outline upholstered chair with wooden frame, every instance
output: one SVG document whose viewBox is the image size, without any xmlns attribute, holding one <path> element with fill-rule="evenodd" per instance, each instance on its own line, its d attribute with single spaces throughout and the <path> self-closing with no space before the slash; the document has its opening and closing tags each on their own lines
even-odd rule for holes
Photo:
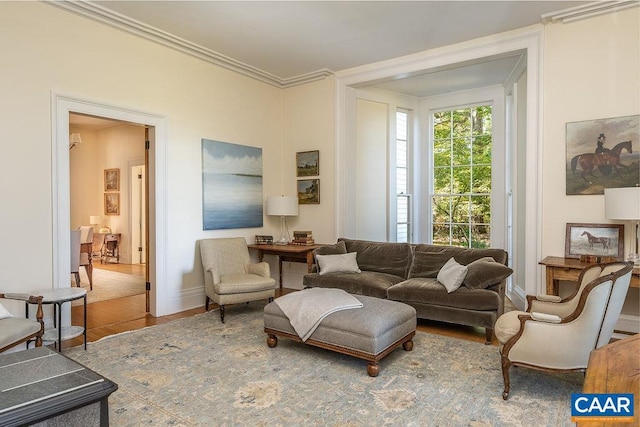
<svg viewBox="0 0 640 427">
<path fill-rule="evenodd" d="M 205 292 L 206 296 L 205 309 L 208 310 L 210 300 L 219 305 L 221 320 L 224 324 L 225 305 L 249 302 L 264 299 L 272 301 L 275 296 L 276 281 L 271 277 L 269 264 L 265 262 L 251 263 L 246 240 L 241 238 L 221 238 L 200 240 L 199 244 L 204 272 L 205 280 Z"/>
<path fill-rule="evenodd" d="M 617 262 L 608 264 L 603 264 L 587 269 L 580 278 L 578 293 L 571 298 L 554 302 L 528 298 L 531 307 L 529 312 L 514 311 L 503 314 L 496 322 L 495 333 L 499 342 L 504 384 L 503 399 L 508 399 L 510 388 L 509 368 L 513 365 L 547 371 L 563 372 L 582 371 L 586 369 L 589 357 L 591 351 L 608 344 L 621 311 L 631 279 L 632 267 L 630 263 Z"/>
<path fill-rule="evenodd" d="M 89 282 L 90 286 L 90 290 L 92 290 L 92 276 L 93 266 L 92 262 L 93 244 L 93 226 L 80 226 L 78 229 L 80 232 L 81 237 L 80 238 L 81 247 L 80 254 L 80 266 L 84 266 Z"/>
<path fill-rule="evenodd" d="M 32 319 L 15 317 L 8 313 L 4 314 L 8 317 L 0 316 L 0 353 L 5 351 L 22 343 L 26 343 L 27 347 L 30 341 L 35 341 L 35 346 L 38 347 L 42 346 L 42 337 L 44 333 L 44 327 L 42 301 L 43 297 L 17 293 L 0 293 L 0 299 L 8 299 L 22 301 L 36 305 L 36 320 Z"/>
</svg>

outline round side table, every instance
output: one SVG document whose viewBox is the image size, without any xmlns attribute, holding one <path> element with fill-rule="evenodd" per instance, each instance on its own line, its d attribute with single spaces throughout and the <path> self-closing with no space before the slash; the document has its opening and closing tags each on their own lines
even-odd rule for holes
<svg viewBox="0 0 640 427">
<path fill-rule="evenodd" d="M 54 304 L 54 315 L 53 317 L 54 325 L 53 329 L 46 330 L 43 336 L 43 341 L 52 341 L 56 343 L 58 352 L 62 352 L 62 341 L 84 335 L 84 348 L 86 351 L 87 345 L 86 327 L 87 321 L 87 289 L 76 287 L 69 288 L 47 289 L 36 292 L 36 295 L 42 295 L 43 299 L 42 304 Z M 84 298 L 84 326 L 61 326 L 62 306 L 64 303 Z"/>
</svg>

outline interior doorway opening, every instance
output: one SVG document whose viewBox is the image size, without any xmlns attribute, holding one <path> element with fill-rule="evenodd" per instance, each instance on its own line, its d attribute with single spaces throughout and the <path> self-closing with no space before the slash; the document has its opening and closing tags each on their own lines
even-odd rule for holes
<svg viewBox="0 0 640 427">
<path fill-rule="evenodd" d="M 91 277 L 80 272 L 80 285 L 87 288 L 89 305 L 97 302 L 146 294 L 148 290 L 146 253 L 147 219 L 146 150 L 147 130 L 145 125 L 107 118 L 69 112 L 69 131 L 83 142 L 70 146 L 69 153 L 70 209 L 70 228 L 93 226 L 93 249 L 91 259 Z M 144 297 L 148 304 L 143 303 L 145 312 L 149 312 L 149 297 Z"/>
</svg>

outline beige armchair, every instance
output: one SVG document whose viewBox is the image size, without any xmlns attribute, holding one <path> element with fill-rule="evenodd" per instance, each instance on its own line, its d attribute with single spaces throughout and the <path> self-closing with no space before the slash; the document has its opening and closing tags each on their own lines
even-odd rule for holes
<svg viewBox="0 0 640 427">
<path fill-rule="evenodd" d="M 221 320 L 224 324 L 225 305 L 234 304 L 264 299 L 272 301 L 275 296 L 276 281 L 271 278 L 269 264 L 265 262 L 251 264 L 246 242 L 244 238 L 220 238 L 200 240 L 200 249 L 205 279 L 205 292 L 206 296 L 205 309 L 208 310 L 210 300 L 219 305 Z"/>
<path fill-rule="evenodd" d="M 632 271 L 632 264 L 619 262 L 615 263 L 598 265 L 585 270 L 579 280 L 578 292 L 570 298 L 565 299 L 541 297 L 528 299 L 530 306 L 528 312 L 514 311 L 503 314 L 496 322 L 495 333 L 499 342 L 504 383 L 503 399 L 507 400 L 510 390 L 509 370 L 511 366 L 520 366 L 542 370 L 559 372 L 582 371 L 586 369 L 590 352 L 608 343 L 613 333 L 614 326 L 620 314 L 630 282 Z"/>
<path fill-rule="evenodd" d="M 43 297 L 16 293 L 0 293 L 0 299 L 9 299 L 23 301 L 33 304 L 37 304 L 36 320 L 31 319 L 14 317 L 7 313 L 7 317 L 2 316 L 0 319 L 0 353 L 21 343 L 27 343 L 27 348 L 30 341 L 35 340 L 36 347 L 42 346 L 42 338 L 44 331 L 44 327 L 42 301 Z"/>
</svg>

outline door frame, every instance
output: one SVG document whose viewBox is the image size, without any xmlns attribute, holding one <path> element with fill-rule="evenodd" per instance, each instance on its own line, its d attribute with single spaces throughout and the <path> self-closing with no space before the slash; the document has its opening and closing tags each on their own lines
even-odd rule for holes
<svg viewBox="0 0 640 427">
<path fill-rule="evenodd" d="M 70 218 L 70 195 L 69 128 L 69 113 L 78 113 L 141 124 L 149 127 L 149 164 L 146 172 L 149 177 L 149 219 L 147 225 L 149 232 L 149 263 L 147 267 L 151 284 L 150 313 L 155 317 L 167 314 L 168 300 L 166 282 L 166 231 L 167 211 L 166 188 L 167 184 L 166 169 L 166 118 L 162 116 L 110 105 L 52 92 L 51 97 L 52 123 L 52 200 L 53 288 L 70 287 L 70 243 L 68 237 Z"/>
</svg>

